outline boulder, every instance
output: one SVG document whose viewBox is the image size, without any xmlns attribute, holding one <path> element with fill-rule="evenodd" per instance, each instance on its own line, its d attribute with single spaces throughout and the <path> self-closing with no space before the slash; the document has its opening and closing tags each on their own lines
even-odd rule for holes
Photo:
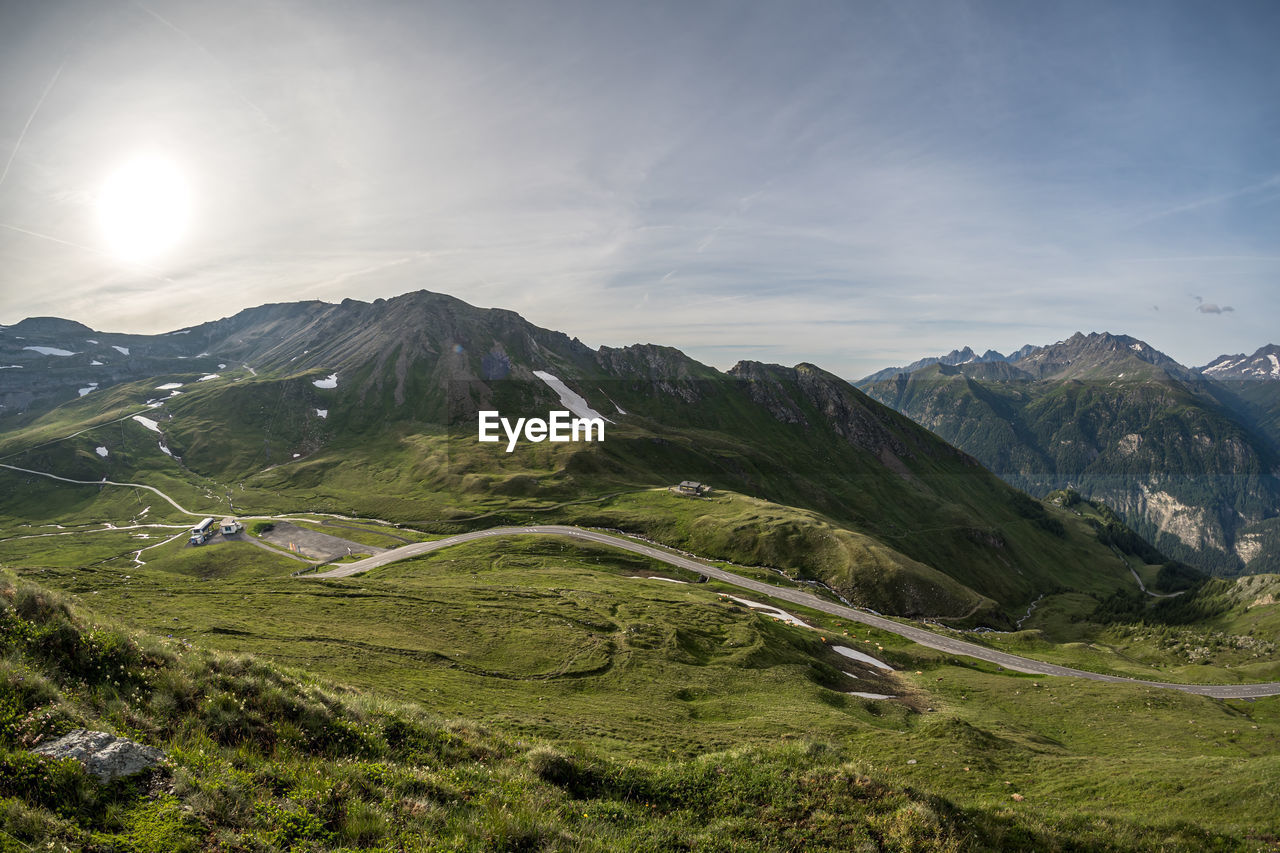
<svg viewBox="0 0 1280 853">
<path fill-rule="evenodd" d="M 43 743 L 33 749 L 33 753 L 58 758 L 75 758 L 81 762 L 89 773 L 103 783 L 151 769 L 166 757 L 161 750 L 141 744 L 103 732 L 77 729 L 51 742 Z"/>
</svg>

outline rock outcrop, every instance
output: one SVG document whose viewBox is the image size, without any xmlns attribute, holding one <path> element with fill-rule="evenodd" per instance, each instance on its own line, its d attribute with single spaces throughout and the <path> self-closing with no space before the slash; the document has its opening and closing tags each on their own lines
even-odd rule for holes
<svg viewBox="0 0 1280 853">
<path fill-rule="evenodd" d="M 87 771 L 104 784 L 118 778 L 129 776 L 150 769 L 159 763 L 166 755 L 160 750 L 103 732 L 77 729 L 53 741 L 41 744 L 33 749 L 34 753 L 55 758 L 75 758 L 85 765 Z"/>
</svg>

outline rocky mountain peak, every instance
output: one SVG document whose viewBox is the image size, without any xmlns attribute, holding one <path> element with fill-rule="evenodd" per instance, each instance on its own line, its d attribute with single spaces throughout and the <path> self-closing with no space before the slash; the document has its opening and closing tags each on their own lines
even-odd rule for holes
<svg viewBox="0 0 1280 853">
<path fill-rule="evenodd" d="M 1250 355 L 1240 353 L 1232 355 L 1222 355 L 1207 364 L 1197 369 L 1199 373 L 1218 380 L 1263 380 L 1280 381 L 1280 345 L 1267 344 Z"/>
</svg>

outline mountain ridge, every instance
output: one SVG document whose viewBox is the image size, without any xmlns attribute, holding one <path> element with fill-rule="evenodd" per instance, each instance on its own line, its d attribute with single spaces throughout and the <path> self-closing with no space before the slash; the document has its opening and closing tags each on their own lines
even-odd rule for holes
<svg viewBox="0 0 1280 853">
<path fill-rule="evenodd" d="M 865 391 L 971 453 L 1006 480 L 1037 495 L 1059 488 L 1076 488 L 1111 505 L 1140 532 L 1177 557 L 1218 572 L 1269 571 L 1280 565 L 1280 550 L 1275 509 L 1280 486 L 1280 384 L 1262 380 L 1261 365 L 1270 366 L 1268 346 L 1251 357 L 1221 357 L 1210 363 L 1217 371 L 1189 369 L 1143 341 L 1126 335 L 1077 333 L 1065 340 L 1029 351 L 1013 365 L 964 363 L 952 366 L 937 364 L 875 381 L 876 373 L 856 384 Z M 1243 371 L 1236 379 L 1218 378 L 1237 366 Z"/>
<path fill-rule="evenodd" d="M 1064 587 L 1102 597 L 1133 583 L 1122 561 L 1097 542 L 1094 531 L 1008 488 L 977 461 L 829 372 L 805 362 L 790 368 L 745 360 L 724 373 L 669 347 L 648 344 L 593 349 L 566 334 L 539 328 L 510 310 L 477 308 L 452 297 L 422 291 L 379 302 L 269 304 L 165 335 L 118 338 L 92 332 L 92 339 L 130 350 L 118 377 L 78 396 L 85 356 L 27 358 L 28 368 L 0 373 L 0 396 L 11 392 L 9 374 L 28 372 L 62 397 L 43 400 L 0 432 L 0 451 L 21 467 L 87 480 L 127 480 L 139 465 L 189 483 L 215 501 L 234 492 L 237 511 L 287 510 L 286 496 L 305 493 L 310 507 L 436 526 L 442 532 L 467 528 L 472 514 L 503 522 L 511 505 L 532 506 L 556 519 L 625 529 L 735 562 L 792 569 L 876 610 L 1001 625 L 1046 589 Z M 561 405 L 559 393 L 535 372 L 553 376 L 613 420 L 604 443 L 571 445 L 527 444 L 509 455 L 476 443 L 476 413 L 481 407 L 531 417 Z M 725 500 L 719 505 L 647 497 L 625 508 L 589 505 L 605 495 L 656 489 L 689 479 L 713 483 Z M 105 441 L 91 423 L 125 420 L 145 404 L 153 427 Z M 16 343 L 0 331 L 0 352 L 13 352 Z"/>
</svg>

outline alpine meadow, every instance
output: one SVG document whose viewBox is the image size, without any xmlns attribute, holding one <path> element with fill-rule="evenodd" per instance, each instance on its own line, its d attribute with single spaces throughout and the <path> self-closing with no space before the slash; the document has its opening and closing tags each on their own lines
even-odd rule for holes
<svg viewBox="0 0 1280 853">
<path fill-rule="evenodd" d="M 683 851 L 1280 853 L 1280 261 L 1279 5 L 1262 2 L 814 3 L 299 0 L 0 3 L 0 853 L 336 853 L 340 851 Z"/>
</svg>

